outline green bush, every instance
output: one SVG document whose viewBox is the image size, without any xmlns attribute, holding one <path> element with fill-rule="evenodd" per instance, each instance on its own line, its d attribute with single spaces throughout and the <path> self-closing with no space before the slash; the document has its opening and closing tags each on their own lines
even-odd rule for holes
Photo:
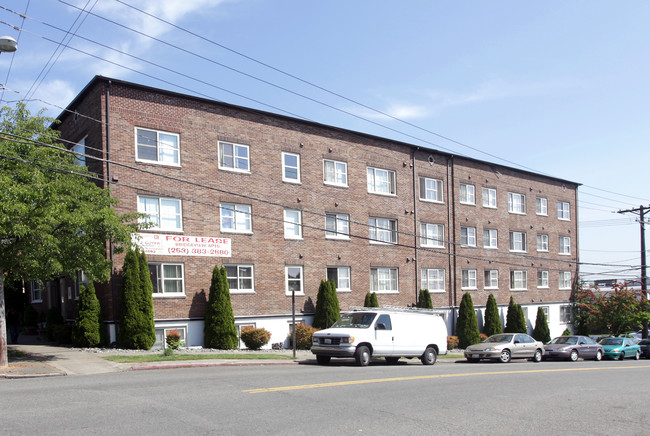
<svg viewBox="0 0 650 436">
<path fill-rule="evenodd" d="M 447 346 L 448 350 L 455 349 L 457 349 L 459 344 L 459 340 L 457 336 L 448 336 L 447 339 Z"/>
<path fill-rule="evenodd" d="M 563 331 L 562 336 L 568 336 L 572 335 L 571 330 L 568 328 L 567 328 Z"/>
<path fill-rule="evenodd" d="M 100 305 L 96 295 L 93 283 L 91 282 L 86 286 L 81 286 L 78 304 L 78 313 L 74 325 L 72 333 L 72 338 L 73 344 L 79 347 L 95 347 L 99 345 L 101 341 L 101 336 L 100 331 L 102 324 Z"/>
<path fill-rule="evenodd" d="M 527 327 L 526 322 L 521 305 L 515 303 L 513 297 L 511 297 L 508 308 L 506 318 L 506 326 L 503 332 L 510 333 L 527 333 Z"/>
<path fill-rule="evenodd" d="M 375 292 L 369 293 L 371 292 L 367 292 L 365 298 L 364 303 L 364 307 L 379 307 L 378 300 L 377 296 Z"/>
<path fill-rule="evenodd" d="M 57 343 L 62 344 L 72 344 L 72 326 L 68 324 L 58 324 L 53 327 L 53 333 L 54 339 Z"/>
<path fill-rule="evenodd" d="M 321 329 L 329 328 L 340 316 L 340 311 L 338 298 L 335 285 L 332 281 L 326 281 L 322 280 L 319 287 L 316 304 L 313 323 L 313 327 Z"/>
<path fill-rule="evenodd" d="M 459 315 L 457 320 L 456 331 L 459 341 L 459 348 L 463 349 L 469 346 L 480 342 L 480 335 L 478 327 L 478 323 L 474 309 L 472 299 L 470 293 L 465 293 L 462 298 L 459 310 Z"/>
<path fill-rule="evenodd" d="M 205 315 L 204 334 L 204 338 L 205 346 L 209 348 L 222 349 L 233 349 L 237 348 L 239 342 L 232 307 L 228 282 L 225 268 L 220 268 L 216 265 L 213 270 L 212 280 L 209 292 L 208 302 Z"/>
<path fill-rule="evenodd" d="M 23 324 L 27 327 L 36 327 L 39 321 L 40 317 L 39 313 L 35 309 L 31 304 L 28 304 L 25 309 L 23 315 Z"/>
<path fill-rule="evenodd" d="M 311 349 L 312 343 L 312 337 L 315 332 L 319 330 L 319 329 L 313 327 L 305 324 L 300 323 L 295 326 L 296 336 L 296 348 L 302 350 L 307 350 Z"/>
<path fill-rule="evenodd" d="M 535 326 L 532 334 L 533 338 L 544 343 L 551 341 L 550 334 L 547 319 L 542 307 L 538 307 Z"/>
<path fill-rule="evenodd" d="M 485 319 L 483 330 L 483 333 L 488 336 L 491 336 L 495 334 L 499 334 L 503 332 L 502 326 L 499 314 L 498 308 L 495 297 L 491 293 L 488 298 L 486 306 Z"/>
<path fill-rule="evenodd" d="M 118 337 L 118 342 L 121 347 L 129 349 L 148 349 L 147 344 L 141 341 L 142 335 L 147 323 L 142 312 L 142 305 L 141 290 L 142 288 L 139 255 L 135 250 L 129 249 L 125 256 L 122 273 L 122 278 L 120 319 Z"/>
<path fill-rule="evenodd" d="M 179 332 L 175 329 L 171 330 L 169 330 L 166 335 L 166 343 L 168 348 L 172 350 L 176 350 L 177 349 L 182 345 L 181 336 Z"/>
<path fill-rule="evenodd" d="M 241 332 L 241 339 L 244 343 L 248 349 L 257 350 L 268 343 L 272 334 L 263 328 L 255 328 L 250 326 L 242 329 Z"/>
<path fill-rule="evenodd" d="M 415 307 L 420 308 L 429 309 L 433 309 L 433 305 L 430 293 L 427 289 L 422 289 L 419 293 L 418 300 Z"/>
<path fill-rule="evenodd" d="M 46 335 L 49 341 L 58 341 L 56 335 L 55 331 L 56 327 L 63 324 L 64 322 L 63 316 L 62 316 L 58 307 L 52 307 L 47 311 L 46 318 Z"/>
</svg>

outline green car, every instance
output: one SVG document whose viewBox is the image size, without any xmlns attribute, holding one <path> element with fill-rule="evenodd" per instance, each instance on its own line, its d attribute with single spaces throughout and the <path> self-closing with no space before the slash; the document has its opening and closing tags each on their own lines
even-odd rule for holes
<svg viewBox="0 0 650 436">
<path fill-rule="evenodd" d="M 609 358 L 616 358 L 622 360 L 627 357 L 639 360 L 641 355 L 640 348 L 635 339 L 624 337 L 609 337 L 601 339 L 600 343 L 603 347 L 604 351 L 604 357 Z"/>
</svg>

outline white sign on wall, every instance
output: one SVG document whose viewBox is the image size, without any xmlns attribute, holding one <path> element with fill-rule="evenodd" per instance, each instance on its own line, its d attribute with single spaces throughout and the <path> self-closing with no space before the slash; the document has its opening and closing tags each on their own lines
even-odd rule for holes
<svg viewBox="0 0 650 436">
<path fill-rule="evenodd" d="M 208 257 L 231 257 L 231 240 L 227 238 L 200 236 L 169 235 L 163 234 L 138 233 L 133 235 L 134 242 L 144 250 L 146 254 L 159 255 L 203 256 Z"/>
</svg>

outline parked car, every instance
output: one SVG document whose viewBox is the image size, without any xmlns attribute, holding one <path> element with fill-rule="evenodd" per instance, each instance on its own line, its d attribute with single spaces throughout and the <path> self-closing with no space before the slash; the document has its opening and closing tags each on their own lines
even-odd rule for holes
<svg viewBox="0 0 650 436">
<path fill-rule="evenodd" d="M 472 345 L 465 349 L 464 355 L 468 362 L 477 362 L 482 359 L 490 359 L 497 360 L 503 363 L 508 363 L 511 359 L 520 358 L 528 358 L 539 363 L 542 359 L 544 351 L 544 346 L 542 342 L 537 341 L 527 334 L 515 333 L 505 333 L 491 336 L 486 339 L 481 343 Z"/>
<path fill-rule="evenodd" d="M 642 339 L 638 344 L 640 348 L 641 356 L 646 358 L 650 358 L 650 339 Z"/>
<path fill-rule="evenodd" d="M 601 340 L 600 343 L 603 347 L 604 351 L 604 356 L 608 358 L 617 358 L 621 360 L 627 357 L 632 358 L 639 359 L 641 354 L 639 345 L 638 345 L 636 340 L 632 338 L 622 337 L 608 337 Z"/>
<path fill-rule="evenodd" d="M 560 336 L 555 338 L 548 343 L 544 345 L 544 359 L 567 359 L 572 361 L 576 361 L 580 358 L 587 359 L 601 360 L 603 356 L 603 346 L 587 336 Z"/>
</svg>

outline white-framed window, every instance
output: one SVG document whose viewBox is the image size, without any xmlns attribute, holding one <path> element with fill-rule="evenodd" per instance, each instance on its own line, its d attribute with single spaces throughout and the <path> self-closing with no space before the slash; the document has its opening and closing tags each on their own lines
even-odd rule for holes
<svg viewBox="0 0 650 436">
<path fill-rule="evenodd" d="M 378 293 L 398 293 L 398 268 L 370 268 L 370 291 Z"/>
<path fill-rule="evenodd" d="M 367 188 L 369 193 L 388 195 L 396 195 L 396 176 L 395 171 L 369 167 L 367 169 Z"/>
<path fill-rule="evenodd" d="M 294 153 L 282 152 L 282 179 L 284 182 L 295 183 L 301 183 L 300 172 L 300 155 Z"/>
<path fill-rule="evenodd" d="M 566 324 L 571 323 L 572 321 L 572 307 L 569 305 L 564 305 L 560 306 L 560 322 Z"/>
<path fill-rule="evenodd" d="M 510 233 L 510 251 L 525 252 L 526 250 L 526 232 L 512 231 Z"/>
<path fill-rule="evenodd" d="M 77 142 L 72 148 L 72 152 L 75 153 L 75 164 L 83 166 L 87 166 L 86 163 L 86 142 L 87 136 Z"/>
<path fill-rule="evenodd" d="M 433 247 L 440 248 L 444 247 L 444 225 L 440 224 L 424 223 L 420 223 L 420 243 L 422 247 Z"/>
<path fill-rule="evenodd" d="M 484 272 L 484 283 L 485 289 L 497 289 L 498 287 L 498 270 L 494 269 L 486 269 Z"/>
<path fill-rule="evenodd" d="M 445 292 L 445 269 L 423 268 L 421 271 L 421 288 L 429 290 L 430 294 L 436 292 L 436 293 Z"/>
<path fill-rule="evenodd" d="M 369 237 L 371 242 L 392 243 L 397 243 L 397 220 L 393 219 L 370 217 L 369 220 Z"/>
<path fill-rule="evenodd" d="M 221 231 L 223 232 L 252 233 L 251 205 L 220 203 L 220 211 Z"/>
<path fill-rule="evenodd" d="M 338 266 L 336 267 L 327 267 L 327 280 L 335 283 L 337 292 L 351 292 L 351 276 L 350 267 L 346 266 Z"/>
<path fill-rule="evenodd" d="M 461 272 L 461 289 L 477 289 L 477 269 L 463 269 Z"/>
<path fill-rule="evenodd" d="M 538 215 L 547 216 L 548 214 L 548 202 L 546 198 L 538 197 L 536 199 L 536 214 Z"/>
<path fill-rule="evenodd" d="M 443 202 L 443 181 L 439 179 L 436 179 L 424 177 L 420 177 L 419 180 L 420 196 L 420 200 L 434 202 Z"/>
<path fill-rule="evenodd" d="M 482 190 L 482 201 L 483 207 L 490 208 L 497 208 L 497 198 L 496 193 L 497 195 L 496 189 L 483 187 Z"/>
<path fill-rule="evenodd" d="M 508 192 L 508 210 L 510 213 L 521 214 L 525 214 L 526 212 L 525 199 L 525 195 L 516 193 Z"/>
<path fill-rule="evenodd" d="M 247 145 L 237 144 L 228 142 L 218 141 L 219 162 L 219 169 L 231 171 L 244 172 L 250 172 L 249 146 Z"/>
<path fill-rule="evenodd" d="M 484 248 L 493 249 L 498 249 L 497 245 L 498 237 L 497 239 L 498 232 L 497 234 L 497 229 L 484 229 L 484 237 L 483 235 L 484 243 Z"/>
<path fill-rule="evenodd" d="M 547 321 L 549 320 L 549 307 L 547 306 L 541 306 L 541 308 L 544 314 Z"/>
<path fill-rule="evenodd" d="M 347 163 L 333 160 L 324 159 L 323 163 L 324 167 L 324 183 L 327 184 L 348 187 L 347 172 Z"/>
<path fill-rule="evenodd" d="M 69 287 L 69 297 L 70 299 L 74 298 L 75 300 L 79 300 L 80 290 L 81 286 L 88 286 L 89 279 L 85 272 L 79 269 L 76 273 L 76 277 L 74 286 L 71 291 Z"/>
<path fill-rule="evenodd" d="M 150 262 L 148 263 L 153 289 L 153 296 L 171 296 L 184 295 L 184 265 L 181 263 L 166 263 Z"/>
<path fill-rule="evenodd" d="M 161 327 L 155 326 L 155 342 L 152 348 L 158 349 L 163 348 L 167 348 L 166 338 L 168 333 L 175 330 L 179 333 L 182 346 L 187 346 L 187 325 L 174 325 Z"/>
<path fill-rule="evenodd" d="M 570 206 L 568 202 L 558 201 L 557 205 L 558 215 L 558 219 L 563 220 L 569 220 L 570 218 Z"/>
<path fill-rule="evenodd" d="M 549 247 L 548 242 L 548 235 L 546 234 L 538 234 L 537 237 L 537 251 L 540 252 L 548 252 Z"/>
<path fill-rule="evenodd" d="M 284 209 L 284 233 L 285 239 L 302 239 L 302 215 L 300 210 L 296 210 Z"/>
<path fill-rule="evenodd" d="M 464 204 L 468 204 L 475 205 L 475 185 L 460 183 L 460 203 Z"/>
<path fill-rule="evenodd" d="M 570 255 L 571 253 L 571 241 L 570 237 L 566 236 L 559 236 L 559 254 L 566 255 Z"/>
<path fill-rule="evenodd" d="M 182 208 L 180 199 L 156 197 L 144 196 L 137 196 L 137 200 L 138 204 L 137 208 L 139 213 L 148 215 L 142 221 L 151 224 L 150 230 L 182 231 Z"/>
<path fill-rule="evenodd" d="M 36 280 L 31 280 L 30 282 L 31 296 L 31 302 L 34 303 L 39 303 L 43 301 L 42 298 L 42 283 Z"/>
<path fill-rule="evenodd" d="M 560 271 L 559 274 L 559 289 L 563 290 L 570 289 L 571 289 L 571 272 L 569 271 Z"/>
<path fill-rule="evenodd" d="M 471 227 L 461 226 L 461 245 L 471 247 L 476 247 L 476 227 Z"/>
<path fill-rule="evenodd" d="M 510 270 L 510 290 L 527 290 L 527 271 L 523 270 Z"/>
<path fill-rule="evenodd" d="M 226 264 L 225 267 L 229 288 L 231 294 L 240 293 L 254 293 L 254 270 L 253 265 L 248 265 L 244 264 L 240 265 L 234 264 Z"/>
<path fill-rule="evenodd" d="M 296 295 L 304 295 L 303 270 L 303 266 L 285 266 L 285 294 L 290 296 L 293 292 Z"/>
<path fill-rule="evenodd" d="M 135 128 L 136 144 L 136 160 L 144 162 L 153 163 L 176 166 L 180 166 L 180 157 L 179 134 L 141 128 Z"/>
<path fill-rule="evenodd" d="M 537 287 L 540 288 L 549 288 L 549 272 L 545 270 L 539 270 L 537 273 Z"/>
<path fill-rule="evenodd" d="M 341 239 L 349 239 L 349 225 L 350 219 L 348 214 L 330 213 L 326 213 L 326 238 Z"/>
</svg>

